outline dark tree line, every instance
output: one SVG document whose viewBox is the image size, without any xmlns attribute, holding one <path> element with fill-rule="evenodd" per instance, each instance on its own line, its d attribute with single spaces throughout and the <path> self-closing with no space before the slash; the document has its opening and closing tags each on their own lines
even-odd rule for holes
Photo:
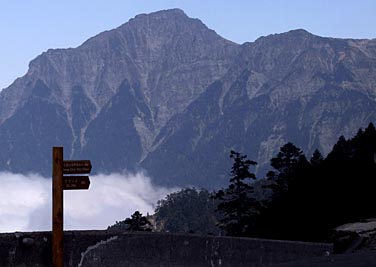
<svg viewBox="0 0 376 267">
<path fill-rule="evenodd" d="M 317 149 L 308 161 L 303 152 L 292 143 L 288 143 L 282 147 L 276 157 L 270 160 L 273 170 L 268 173 L 266 179 L 262 180 L 262 189 L 267 198 L 249 205 L 249 212 L 253 213 L 250 219 L 248 230 L 242 235 L 269 238 L 320 241 L 329 241 L 334 228 L 342 224 L 358 221 L 364 219 L 376 217 L 376 166 L 375 162 L 376 146 L 376 130 L 372 123 L 364 130 L 359 130 L 356 136 L 348 140 L 342 136 L 325 159 Z M 227 234 L 234 236 L 232 226 L 227 225 Z M 221 203 L 218 207 L 224 214 L 225 218 L 230 216 L 225 209 L 221 209 Z M 245 225 L 239 225 L 239 232 Z M 249 192 L 250 198 L 252 198 L 252 192 Z M 234 207 L 241 208 L 234 203 Z"/>
<path fill-rule="evenodd" d="M 354 138 L 347 139 L 341 136 L 330 153 L 325 157 L 317 150 L 307 159 L 302 150 L 291 143 L 285 144 L 270 162 L 272 169 L 264 179 L 256 179 L 251 169 L 257 164 L 240 153 L 231 150 L 230 157 L 233 161 L 228 187 L 211 193 L 203 189 L 187 188 L 169 195 L 165 199 L 158 201 L 155 213 L 152 217 L 158 231 L 178 232 L 204 234 L 223 234 L 233 236 L 247 236 L 267 238 L 314 241 L 330 241 L 333 229 L 339 225 L 364 219 L 376 217 L 376 165 L 375 161 L 376 147 L 376 130 L 372 122 L 365 130 L 360 129 Z M 132 227 L 131 220 L 136 220 L 133 216 L 118 225 L 126 224 L 129 229 L 141 229 Z"/>
<path fill-rule="evenodd" d="M 122 221 L 118 221 L 113 225 L 108 227 L 108 230 L 113 230 L 132 231 L 130 232 L 137 231 L 152 231 L 152 225 L 148 218 L 138 211 L 136 211 L 132 214 L 130 218 L 126 218 L 126 219 Z"/>
</svg>

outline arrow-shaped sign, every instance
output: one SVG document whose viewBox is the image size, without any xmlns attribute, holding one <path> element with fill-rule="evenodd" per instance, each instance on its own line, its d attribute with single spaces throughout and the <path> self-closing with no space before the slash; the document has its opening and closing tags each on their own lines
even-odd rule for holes
<svg viewBox="0 0 376 267">
<path fill-rule="evenodd" d="M 63 190 L 69 190 L 88 189 L 90 185 L 90 183 L 89 176 L 63 176 Z"/>
<path fill-rule="evenodd" d="M 90 160 L 64 160 L 63 163 L 63 174 L 83 174 L 90 173 L 92 168 L 92 166 Z"/>
</svg>

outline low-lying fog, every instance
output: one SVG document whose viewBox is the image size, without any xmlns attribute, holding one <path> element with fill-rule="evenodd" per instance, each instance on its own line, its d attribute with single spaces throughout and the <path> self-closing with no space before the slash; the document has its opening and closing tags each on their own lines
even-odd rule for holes
<svg viewBox="0 0 376 267">
<path fill-rule="evenodd" d="M 90 176 L 91 183 L 89 190 L 68 190 L 64 191 L 64 230 L 104 229 L 118 221 L 123 220 L 131 215 L 134 211 L 138 210 L 145 215 L 154 212 L 155 205 L 158 200 L 163 198 L 168 194 L 177 190 L 173 188 L 165 188 L 153 185 L 150 178 L 140 172 L 136 174 L 122 174 L 100 175 Z M 3 172 L 0 175 L 0 232 L 29 231 L 52 230 L 52 201 L 51 197 L 52 187 L 52 179 L 33 174 L 26 175 Z"/>
</svg>

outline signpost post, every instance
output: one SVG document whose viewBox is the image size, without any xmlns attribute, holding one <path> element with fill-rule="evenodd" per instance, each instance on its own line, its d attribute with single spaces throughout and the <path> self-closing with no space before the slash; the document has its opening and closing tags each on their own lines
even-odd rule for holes
<svg viewBox="0 0 376 267">
<path fill-rule="evenodd" d="M 52 184 L 53 190 L 52 209 L 52 261 L 53 267 L 63 267 L 63 190 L 89 189 L 90 184 L 89 176 L 63 176 L 63 174 L 87 174 L 91 172 L 92 166 L 90 160 L 63 160 L 63 147 L 53 147 L 52 160 L 53 164 L 52 169 Z"/>
<path fill-rule="evenodd" d="M 53 260 L 52 258 L 53 267 L 63 267 L 63 167 L 63 147 L 53 147 L 53 177 L 53 195 L 52 206 L 53 210 L 52 215 L 53 219 L 52 228 L 52 248 Z"/>
</svg>

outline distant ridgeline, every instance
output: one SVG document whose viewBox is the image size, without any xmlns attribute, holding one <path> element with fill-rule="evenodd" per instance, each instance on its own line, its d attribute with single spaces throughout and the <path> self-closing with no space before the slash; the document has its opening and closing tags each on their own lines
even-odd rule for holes
<svg viewBox="0 0 376 267">
<path fill-rule="evenodd" d="M 0 92 L 0 170 L 21 173 L 37 172 L 50 177 L 50 156 L 52 146 L 63 146 L 66 159 L 90 159 L 95 167 L 92 174 L 145 170 L 157 184 L 183 187 L 189 185 L 213 189 L 223 186 L 227 183 L 227 171 L 231 168 L 230 150 L 240 151 L 258 162 L 256 173 L 266 173 L 269 161 L 285 143 L 292 142 L 310 154 L 317 148 L 326 156 L 339 136 L 351 137 L 361 127 L 376 119 L 376 40 L 364 40 L 325 38 L 313 35 L 303 30 L 293 30 L 285 33 L 271 35 L 240 45 L 224 39 L 197 19 L 190 18 L 179 9 L 171 9 L 137 16 L 119 27 L 99 34 L 73 49 L 51 49 L 30 61 L 28 73 Z"/>
<path fill-rule="evenodd" d="M 376 165 L 375 161 L 376 149 L 376 130 L 372 123 L 364 130 L 360 129 L 353 138 L 347 139 L 340 137 L 330 153 L 324 158 L 317 149 L 308 160 L 301 150 L 291 143 L 282 146 L 279 153 L 270 160 L 273 170 L 268 173 L 265 178 L 253 181 L 255 177 L 251 169 L 255 162 L 248 160 L 246 156 L 236 152 L 232 153 L 233 165 L 230 174 L 228 187 L 210 193 L 204 189 L 187 188 L 169 195 L 164 199 L 158 202 L 155 214 L 149 217 L 155 226 L 154 231 L 219 235 L 242 236 L 278 239 L 331 242 L 334 228 L 340 225 L 376 217 Z M 114 224 L 114 229 L 119 228 Z"/>
</svg>

